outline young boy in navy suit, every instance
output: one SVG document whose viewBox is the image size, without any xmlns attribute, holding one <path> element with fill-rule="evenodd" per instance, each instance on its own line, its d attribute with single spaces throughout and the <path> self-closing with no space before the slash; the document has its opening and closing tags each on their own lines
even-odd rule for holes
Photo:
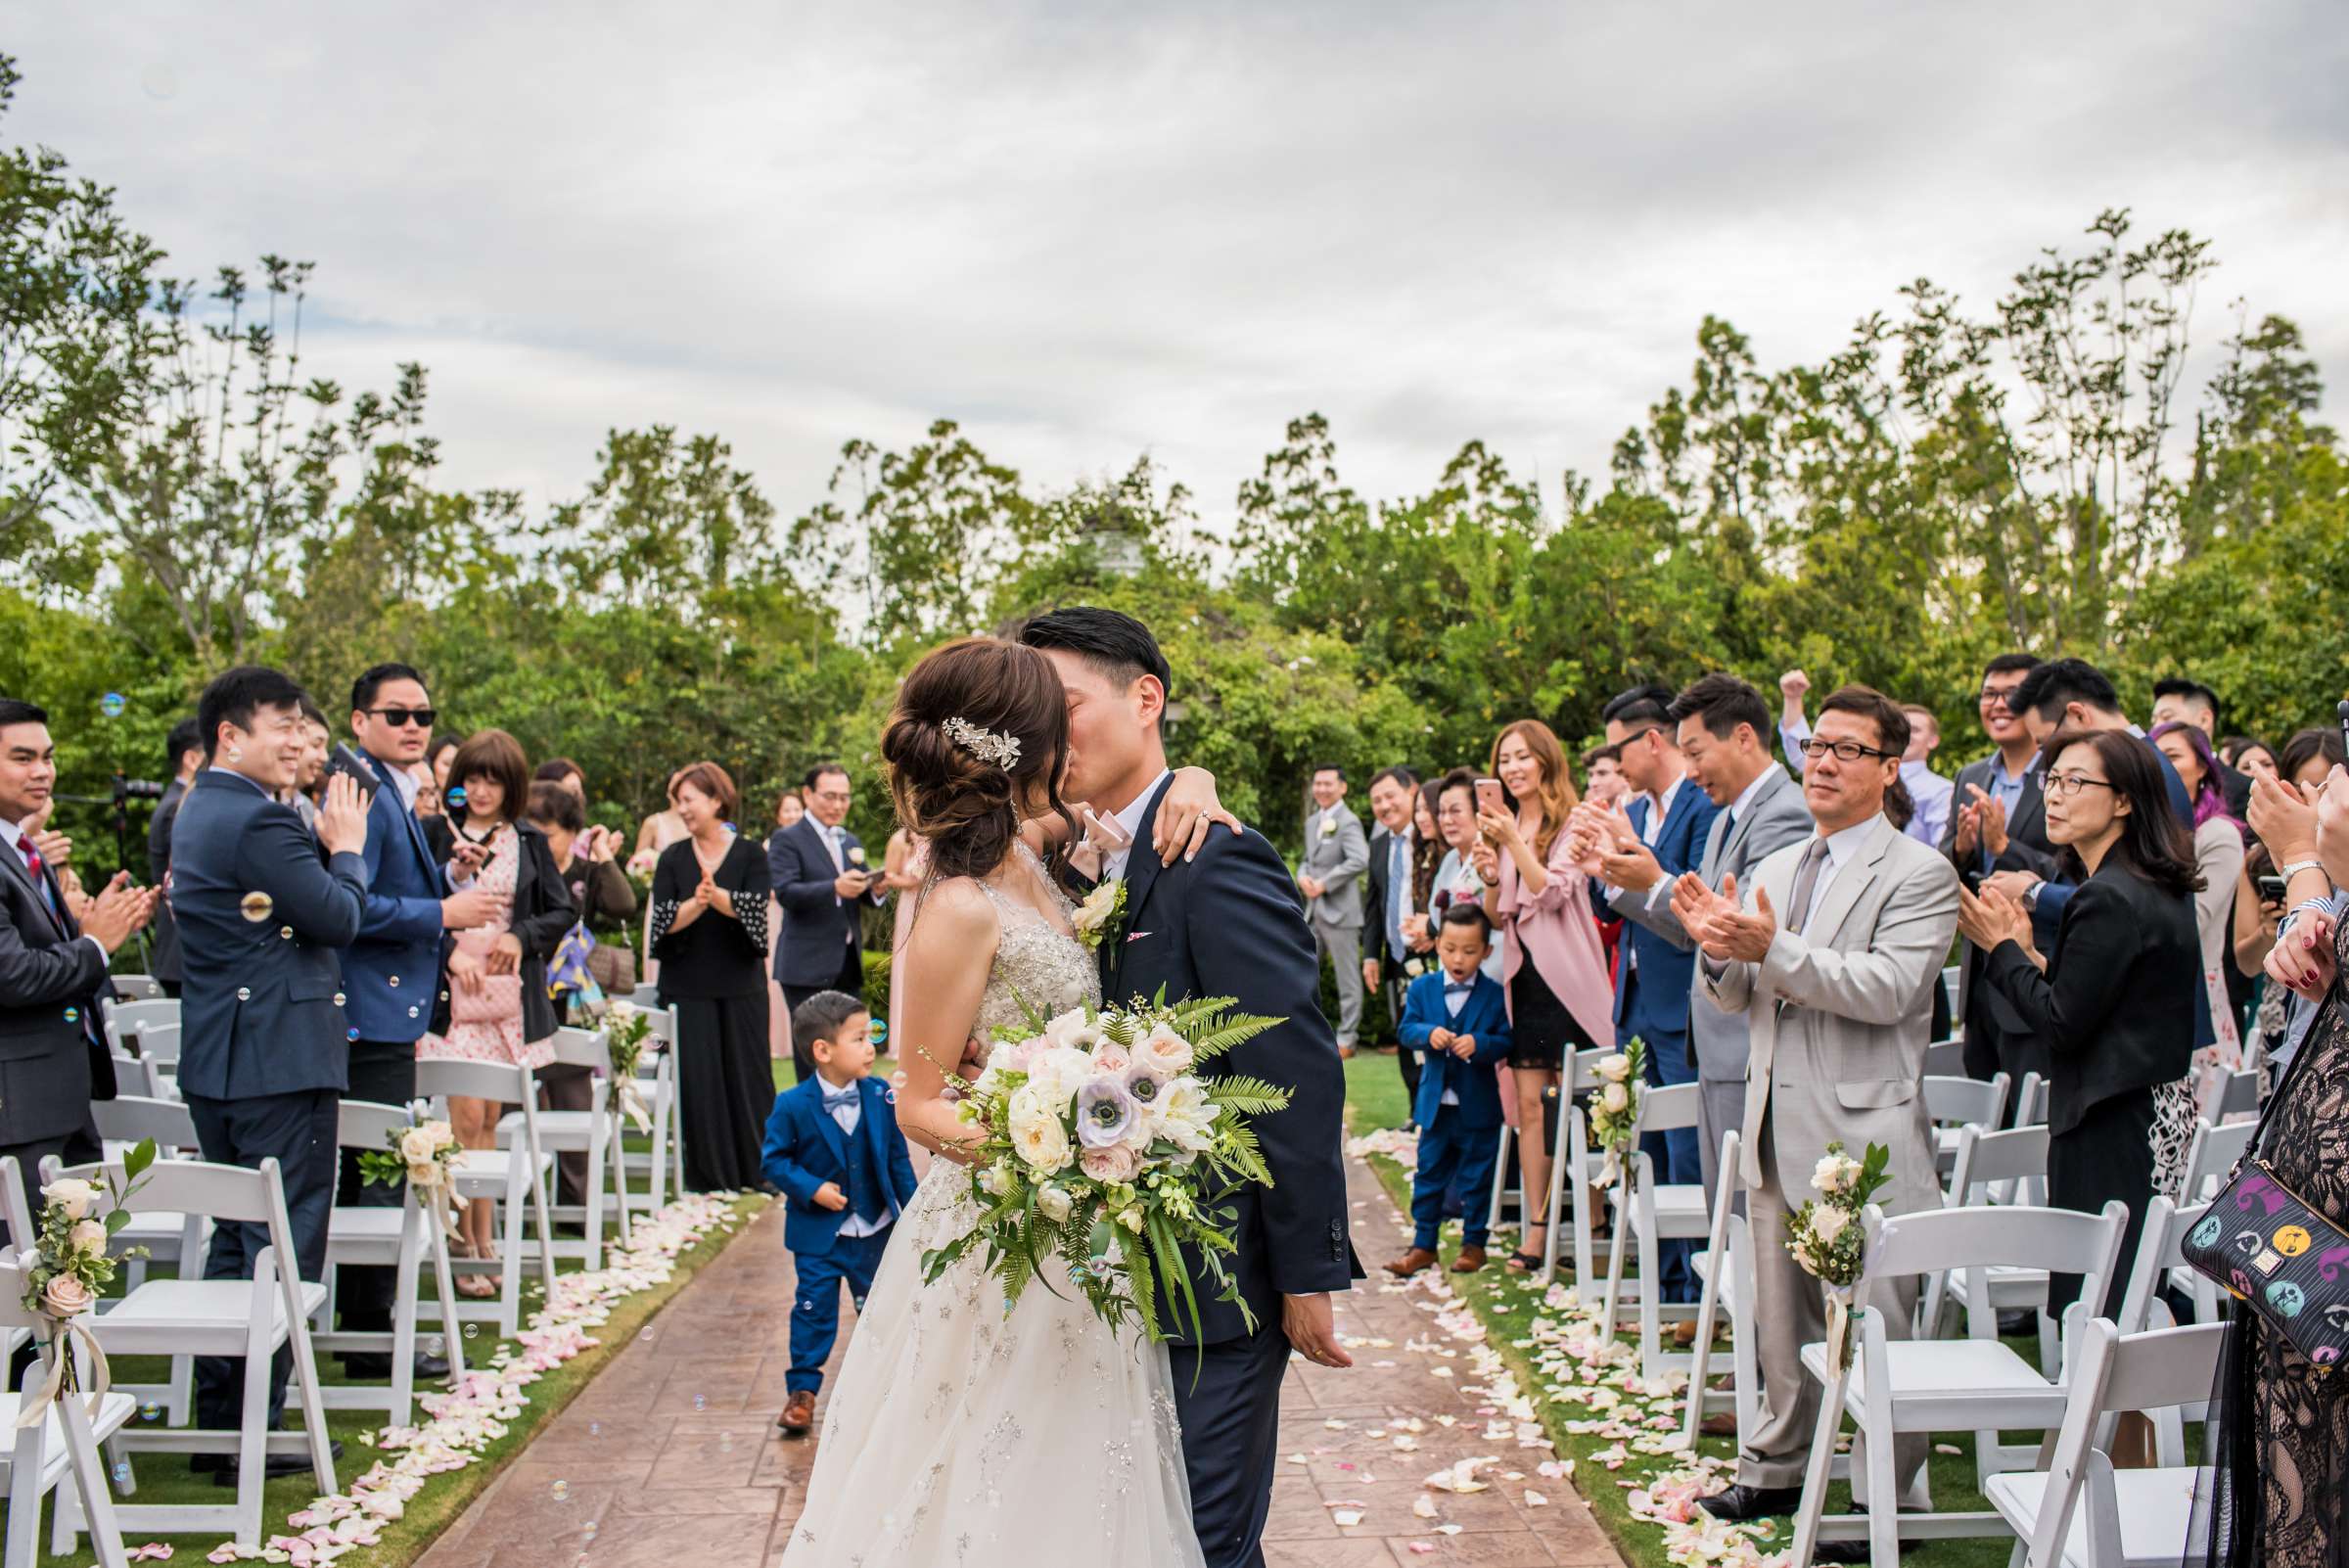
<svg viewBox="0 0 2349 1568">
<path fill-rule="evenodd" d="M 1472 1273 L 1485 1266 L 1488 1208 L 1483 1198 L 1492 1184 L 1502 1115 L 1496 1069 L 1509 1052 L 1512 1037 L 1501 984 L 1480 971 L 1492 947 L 1491 924 L 1480 905 L 1456 902 L 1445 911 L 1437 943 L 1439 966 L 1417 977 L 1407 991 L 1399 1036 L 1402 1048 L 1424 1053 L 1414 1112 L 1420 1130 L 1411 1208 L 1415 1229 L 1411 1249 L 1383 1267 L 1397 1277 L 1406 1277 L 1435 1265 L 1445 1193 L 1456 1183 L 1468 1195 L 1461 1250 L 1451 1268 Z"/>
<path fill-rule="evenodd" d="M 793 1016 L 794 1040 L 806 1042 L 817 1071 L 777 1096 L 766 1130 L 762 1152 L 762 1173 L 786 1195 L 786 1244 L 794 1256 L 798 1287 L 791 1328 L 786 1406 L 776 1424 L 786 1435 L 804 1435 L 811 1426 L 823 1369 L 837 1337 L 840 1285 L 845 1281 L 860 1312 L 898 1215 L 914 1195 L 916 1180 L 888 1088 L 868 1079 L 874 1059 L 869 1014 L 860 999 L 829 990 L 805 1000 Z"/>
</svg>

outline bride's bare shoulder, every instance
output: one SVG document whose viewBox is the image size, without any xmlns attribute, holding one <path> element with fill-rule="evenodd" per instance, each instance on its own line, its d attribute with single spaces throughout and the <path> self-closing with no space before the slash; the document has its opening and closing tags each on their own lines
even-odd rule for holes
<svg viewBox="0 0 2349 1568">
<path fill-rule="evenodd" d="M 991 950 L 999 935 L 999 918 L 991 899 L 978 881 L 966 876 L 940 879 L 924 890 L 907 940 L 909 946 L 918 946 L 931 951 L 953 951 L 981 944 Z"/>
</svg>

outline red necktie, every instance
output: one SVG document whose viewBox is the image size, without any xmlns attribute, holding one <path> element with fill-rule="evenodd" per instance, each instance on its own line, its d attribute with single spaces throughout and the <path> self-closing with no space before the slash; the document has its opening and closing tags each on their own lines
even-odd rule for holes
<svg viewBox="0 0 2349 1568">
<path fill-rule="evenodd" d="M 63 923 L 63 914 L 58 901 L 45 873 L 45 864 L 29 837 L 20 830 L 16 846 L 36 888 L 40 891 L 43 900 L 53 917 Z"/>
</svg>

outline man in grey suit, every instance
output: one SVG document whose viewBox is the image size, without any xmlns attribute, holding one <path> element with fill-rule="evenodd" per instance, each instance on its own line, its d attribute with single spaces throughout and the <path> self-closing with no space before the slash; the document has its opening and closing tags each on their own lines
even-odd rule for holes
<svg viewBox="0 0 2349 1568">
<path fill-rule="evenodd" d="M 1311 788 L 1315 809 L 1308 814 L 1305 825 L 1305 851 L 1298 875 L 1298 886 L 1307 898 L 1309 922 L 1320 954 L 1333 966 L 1341 1009 L 1335 1033 L 1341 1056 L 1352 1056 L 1359 1033 L 1364 994 L 1359 944 L 1364 920 L 1361 880 L 1369 862 L 1368 845 L 1359 819 L 1344 804 L 1348 784 L 1342 767 L 1324 763 L 1313 771 Z"/>
<path fill-rule="evenodd" d="M 1743 892 L 1732 878 L 1718 892 L 1685 874 L 1673 895 L 1675 914 L 1701 945 L 1700 980 L 1721 1009 L 1747 1013 L 1751 1040 L 1741 1155 L 1753 1228 L 1763 1403 L 1757 1433 L 1741 1453 L 1736 1485 L 1700 1504 L 1717 1517 L 1739 1520 L 1785 1513 L 1795 1506 L 1819 1410 L 1819 1389 L 1800 1367 L 1801 1346 L 1825 1336 L 1822 1289 L 1779 1245 L 1787 1214 L 1811 1194 L 1811 1174 L 1831 1140 L 1841 1140 L 1856 1158 L 1871 1142 L 1889 1148 L 1891 1181 L 1877 1200 L 1888 1215 L 1939 1206 L 1934 1142 L 1921 1088 L 1933 983 L 1956 932 L 1958 880 L 1948 858 L 1894 829 L 1882 808 L 1908 742 L 1908 721 L 1896 705 L 1870 689 L 1849 685 L 1830 696 L 1806 749 L 1804 793 L 1817 832 L 1762 860 Z M 1867 1299 L 1894 1337 L 1908 1338 L 1916 1290 L 1913 1279 L 1881 1286 Z M 1894 1459 L 1897 1488 L 1904 1492 L 1924 1458 L 1922 1439 L 1903 1439 Z M 1819 1561 L 1865 1560 L 1865 1542 L 1822 1545 Z"/>
<path fill-rule="evenodd" d="M 1770 713 L 1761 692 L 1735 675 L 1713 672 L 1682 689 L 1668 710 L 1688 775 L 1717 807 L 1696 873 L 1708 888 L 1719 890 L 1726 876 L 1749 882 L 1751 868 L 1786 845 L 1811 836 L 1814 824 L 1800 788 L 1769 752 Z M 1698 976 L 1691 979 L 1690 1029 L 1701 1091 L 1700 1142 L 1707 1204 L 1715 1192 L 1722 1137 L 1742 1122 L 1748 1050 L 1747 1016 L 1718 1006 Z M 1635 837 L 1620 837 L 1600 854 L 1601 878 L 1610 885 L 1609 907 L 1686 951 L 1697 945 L 1672 911 L 1675 879 L 1665 874 L 1654 853 Z"/>
</svg>

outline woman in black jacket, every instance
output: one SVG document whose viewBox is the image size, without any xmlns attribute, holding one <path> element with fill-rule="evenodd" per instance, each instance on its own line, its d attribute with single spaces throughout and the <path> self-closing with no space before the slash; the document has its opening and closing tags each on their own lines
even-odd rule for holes
<svg viewBox="0 0 2349 1568">
<path fill-rule="evenodd" d="M 1960 889 L 1960 930 L 1988 955 L 1983 975 L 2030 1025 L 2050 1055 L 2049 1201 L 2057 1207 L 2095 1214 L 2115 1197 L 2131 1210 L 2119 1261 L 2096 1314 L 2111 1315 L 2154 1188 L 2155 1092 L 2184 1079 L 2194 1048 L 2194 993 L 2201 977 L 2193 893 L 2201 886 L 2190 844 L 2171 808 L 2155 754 L 2148 744 L 2124 732 L 2066 729 L 2043 748 L 2046 829 L 2079 885 L 2063 913 L 2053 950 L 2044 958 L 2032 948 L 2029 917 L 2015 902 L 1991 890 L 1978 899 Z M 2050 1282 L 2050 1310 L 2058 1314 L 2079 1294 L 2080 1275 L 2056 1275 Z"/>
<path fill-rule="evenodd" d="M 555 1059 L 551 1041 L 559 1021 L 547 990 L 547 963 L 577 917 L 543 832 L 521 817 L 530 781 L 527 760 L 517 741 L 501 729 L 474 733 L 458 748 L 449 777 L 465 791 L 462 807 L 453 813 L 452 882 L 487 892 L 502 900 L 506 916 L 443 942 L 444 972 L 432 1032 L 417 1042 L 418 1060 L 469 1060 L 545 1068 Z M 451 1128 L 463 1148 L 492 1149 L 503 1101 L 451 1095 Z M 464 1216 L 467 1256 L 495 1257 L 490 1200 L 477 1199 Z M 460 1275 L 460 1292 L 484 1297 L 496 1289 L 488 1275 Z"/>
</svg>

